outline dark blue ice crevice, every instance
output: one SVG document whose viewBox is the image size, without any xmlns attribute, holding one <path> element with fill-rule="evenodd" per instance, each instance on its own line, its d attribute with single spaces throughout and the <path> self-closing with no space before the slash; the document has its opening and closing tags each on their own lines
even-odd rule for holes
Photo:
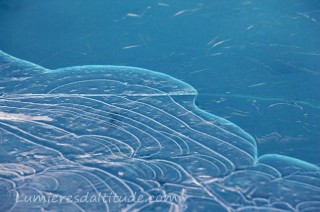
<svg viewBox="0 0 320 212">
<path fill-rule="evenodd" d="M 254 139 L 240 128 L 229 121 L 200 110 L 193 104 L 198 92 L 188 84 L 163 74 L 133 67 L 101 66 L 86 66 L 49 70 L 15 58 L 0 51 L 0 131 L 1 135 L 0 160 L 0 211 L 12 210 L 16 211 L 29 209 L 85 211 L 92 210 L 114 211 L 125 210 L 170 210 L 250 211 L 307 211 L 320 209 L 320 167 L 295 159 L 278 155 L 265 155 L 258 158 L 256 145 Z M 143 195 L 143 201 L 135 202 L 77 202 L 74 198 L 87 195 L 112 194 L 124 197 Z M 55 195 L 60 197 L 72 195 L 73 201 L 60 203 L 26 202 L 25 198 L 33 195 L 39 195 L 48 198 Z M 176 196 L 178 201 L 156 201 L 148 199 L 152 196 Z"/>
</svg>

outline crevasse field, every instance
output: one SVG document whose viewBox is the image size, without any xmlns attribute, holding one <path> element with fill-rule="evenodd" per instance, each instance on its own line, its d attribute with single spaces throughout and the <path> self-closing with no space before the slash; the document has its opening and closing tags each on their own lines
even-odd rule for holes
<svg viewBox="0 0 320 212">
<path fill-rule="evenodd" d="M 319 166 L 320 110 L 320 41 L 320 2 L 315 0 L 272 1 L 208 1 L 144 1 L 72 0 L 68 1 L 28 0 L 0 0 L 0 211 L 246 211 L 320 211 L 320 170 Z"/>
</svg>

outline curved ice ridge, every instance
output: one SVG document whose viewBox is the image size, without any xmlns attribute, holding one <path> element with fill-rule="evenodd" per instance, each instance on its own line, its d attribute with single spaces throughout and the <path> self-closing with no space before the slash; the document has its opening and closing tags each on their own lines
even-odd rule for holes
<svg viewBox="0 0 320 212">
<path fill-rule="evenodd" d="M 101 211 L 149 211 L 153 210 L 192 211 L 320 211 L 320 176 L 319 167 L 296 159 L 278 155 L 267 155 L 257 158 L 257 148 L 254 139 L 240 128 L 224 119 L 204 112 L 197 108 L 194 103 L 197 93 L 190 85 L 166 75 L 138 68 L 109 66 L 92 66 L 72 67 L 55 70 L 49 70 L 0 52 L 0 154 L 0 211 L 40 210 Z M 38 195 L 48 198 L 55 195 L 61 197 L 70 195 L 82 197 L 86 195 L 111 194 L 122 196 L 143 195 L 143 201 L 127 201 L 87 202 L 65 201 L 58 203 L 38 201 L 30 203 L 24 199 L 33 195 Z M 160 196 L 174 196 L 178 199 L 157 201 L 151 198 Z"/>
</svg>

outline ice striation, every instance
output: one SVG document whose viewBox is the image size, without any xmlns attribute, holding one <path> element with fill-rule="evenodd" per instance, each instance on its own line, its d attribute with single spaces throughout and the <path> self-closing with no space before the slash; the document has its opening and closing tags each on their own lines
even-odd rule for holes
<svg viewBox="0 0 320 212">
<path fill-rule="evenodd" d="M 269 155 L 257 156 L 257 148 L 254 139 L 240 128 L 226 120 L 200 110 L 193 104 L 198 92 L 189 85 L 164 74 L 132 67 L 102 66 L 86 66 L 49 70 L 0 52 L 0 197 L 0 211 L 175 211 L 320 211 L 320 167 L 296 159 L 278 155 Z M 100 197 L 104 194 L 110 197 L 118 196 L 119 200 L 105 197 L 105 201 L 90 199 Z M 31 197 L 43 198 L 31 201 Z M 53 198 L 61 198 L 58 204 Z"/>
</svg>

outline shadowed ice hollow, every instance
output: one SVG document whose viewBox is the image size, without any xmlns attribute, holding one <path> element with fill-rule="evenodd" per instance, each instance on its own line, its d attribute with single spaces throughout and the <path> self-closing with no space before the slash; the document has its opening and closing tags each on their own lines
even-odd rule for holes
<svg viewBox="0 0 320 212">
<path fill-rule="evenodd" d="M 198 92 L 189 85 L 170 76 L 138 68 L 109 66 L 86 66 L 49 70 L 15 58 L 0 51 L 0 135 L 1 139 L 0 154 L 0 211 L 141 211 L 165 210 L 178 211 L 320 211 L 320 171 L 318 167 L 296 159 L 278 155 L 265 155 L 257 158 L 257 148 L 254 139 L 240 128 L 226 120 L 200 110 L 193 104 Z"/>
</svg>

